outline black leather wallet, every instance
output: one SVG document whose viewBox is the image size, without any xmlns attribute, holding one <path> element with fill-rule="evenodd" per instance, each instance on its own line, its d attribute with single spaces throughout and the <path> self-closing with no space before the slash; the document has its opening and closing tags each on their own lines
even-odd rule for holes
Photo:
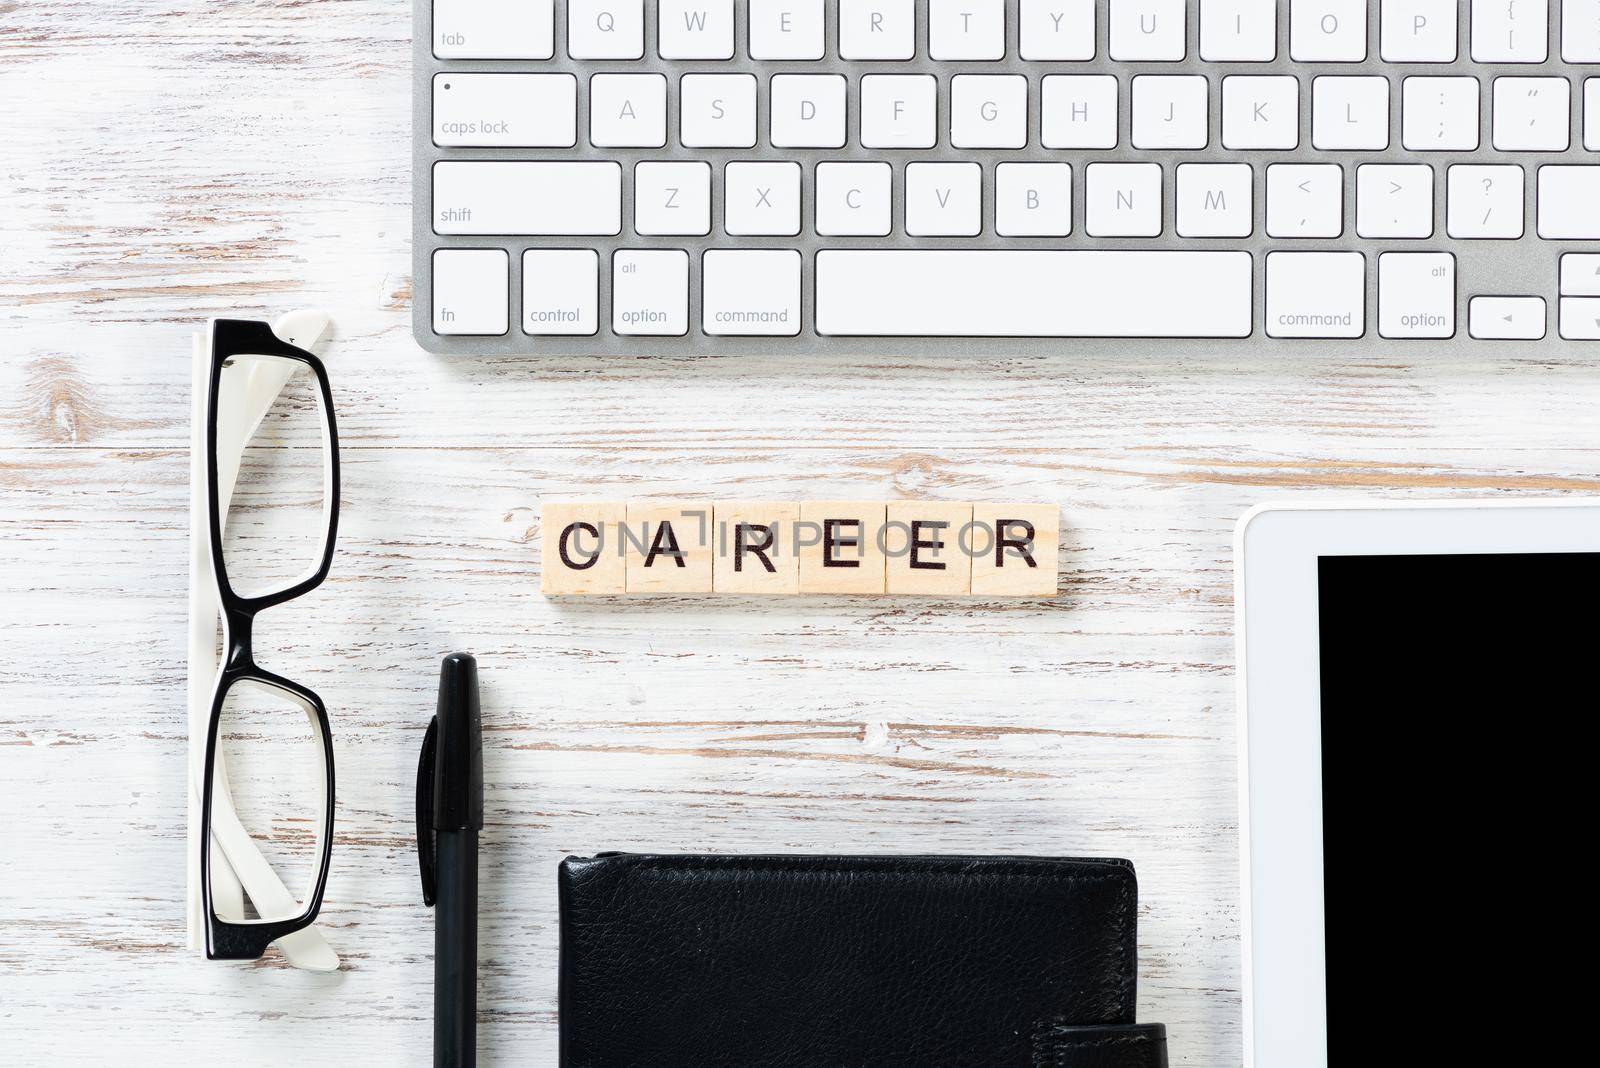
<svg viewBox="0 0 1600 1068">
<path fill-rule="evenodd" d="M 1131 864 L 1124 860 L 1026 857 L 645 855 L 610 853 L 561 863 L 560 1021 L 562 1062 L 568 1068 L 856 1068 L 861 1065 L 952 1068 L 1163 1068 L 1167 1063 L 1164 1027 L 1135 1024 L 1137 881 Z"/>
</svg>

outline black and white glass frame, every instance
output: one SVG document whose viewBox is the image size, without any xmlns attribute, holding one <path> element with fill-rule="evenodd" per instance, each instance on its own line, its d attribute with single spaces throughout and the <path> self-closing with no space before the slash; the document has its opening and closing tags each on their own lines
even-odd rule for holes
<svg viewBox="0 0 1600 1068">
<path fill-rule="evenodd" d="M 336 424 L 328 377 L 320 359 L 278 338 L 265 322 L 223 319 L 212 322 L 206 422 L 207 505 L 210 549 L 223 625 L 222 661 L 212 694 L 204 756 L 200 865 L 207 957 L 214 960 L 258 959 L 273 941 L 310 926 L 320 911 L 331 859 L 334 798 L 334 763 L 327 709 L 314 691 L 255 664 L 252 643 L 253 623 L 259 612 L 306 595 L 324 582 L 330 567 L 337 530 L 340 475 Z M 316 863 L 297 915 L 285 918 L 235 921 L 217 915 L 211 879 L 213 825 L 220 721 L 229 693 L 239 684 L 253 684 L 276 692 L 304 710 L 315 733 L 323 769 Z M 224 523 L 219 482 L 219 407 L 224 371 L 239 357 L 276 357 L 303 365 L 316 381 L 321 415 L 325 488 L 321 548 L 307 572 L 280 588 L 248 596 L 238 593 L 229 579 L 223 548 Z"/>
</svg>

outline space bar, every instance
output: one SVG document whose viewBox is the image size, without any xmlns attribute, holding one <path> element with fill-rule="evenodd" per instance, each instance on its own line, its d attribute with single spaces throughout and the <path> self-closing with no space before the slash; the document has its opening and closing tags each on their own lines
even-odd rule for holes
<svg viewBox="0 0 1600 1068">
<path fill-rule="evenodd" d="M 1018 337 L 1133 337 L 1228 338 L 1249 336 L 1252 325 L 1252 257 L 1244 251 L 1045 250 L 834 250 L 819 251 L 816 257 L 816 327 L 818 334 L 838 336 Z"/>
</svg>

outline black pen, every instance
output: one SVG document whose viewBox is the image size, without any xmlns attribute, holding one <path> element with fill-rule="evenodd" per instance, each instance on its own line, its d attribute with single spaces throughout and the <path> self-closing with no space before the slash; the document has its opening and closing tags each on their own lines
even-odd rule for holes
<svg viewBox="0 0 1600 1068">
<path fill-rule="evenodd" d="M 452 653 L 442 662 L 436 714 L 425 735 L 418 771 L 417 796 L 418 849 L 425 905 L 437 905 L 435 943 L 434 1068 L 473 1068 L 475 1062 L 478 878 L 478 832 L 483 824 L 483 790 L 481 720 L 475 658 L 465 653 Z"/>
</svg>

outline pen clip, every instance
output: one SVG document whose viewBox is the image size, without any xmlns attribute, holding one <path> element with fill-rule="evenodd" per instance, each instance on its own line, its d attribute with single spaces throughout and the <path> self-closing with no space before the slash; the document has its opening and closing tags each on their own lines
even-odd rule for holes
<svg viewBox="0 0 1600 1068">
<path fill-rule="evenodd" d="M 433 821 L 435 769 L 438 727 L 437 714 L 426 729 L 419 760 L 416 790 L 417 847 L 424 904 L 430 908 L 435 903 L 437 887 L 437 860 Z"/>
</svg>

